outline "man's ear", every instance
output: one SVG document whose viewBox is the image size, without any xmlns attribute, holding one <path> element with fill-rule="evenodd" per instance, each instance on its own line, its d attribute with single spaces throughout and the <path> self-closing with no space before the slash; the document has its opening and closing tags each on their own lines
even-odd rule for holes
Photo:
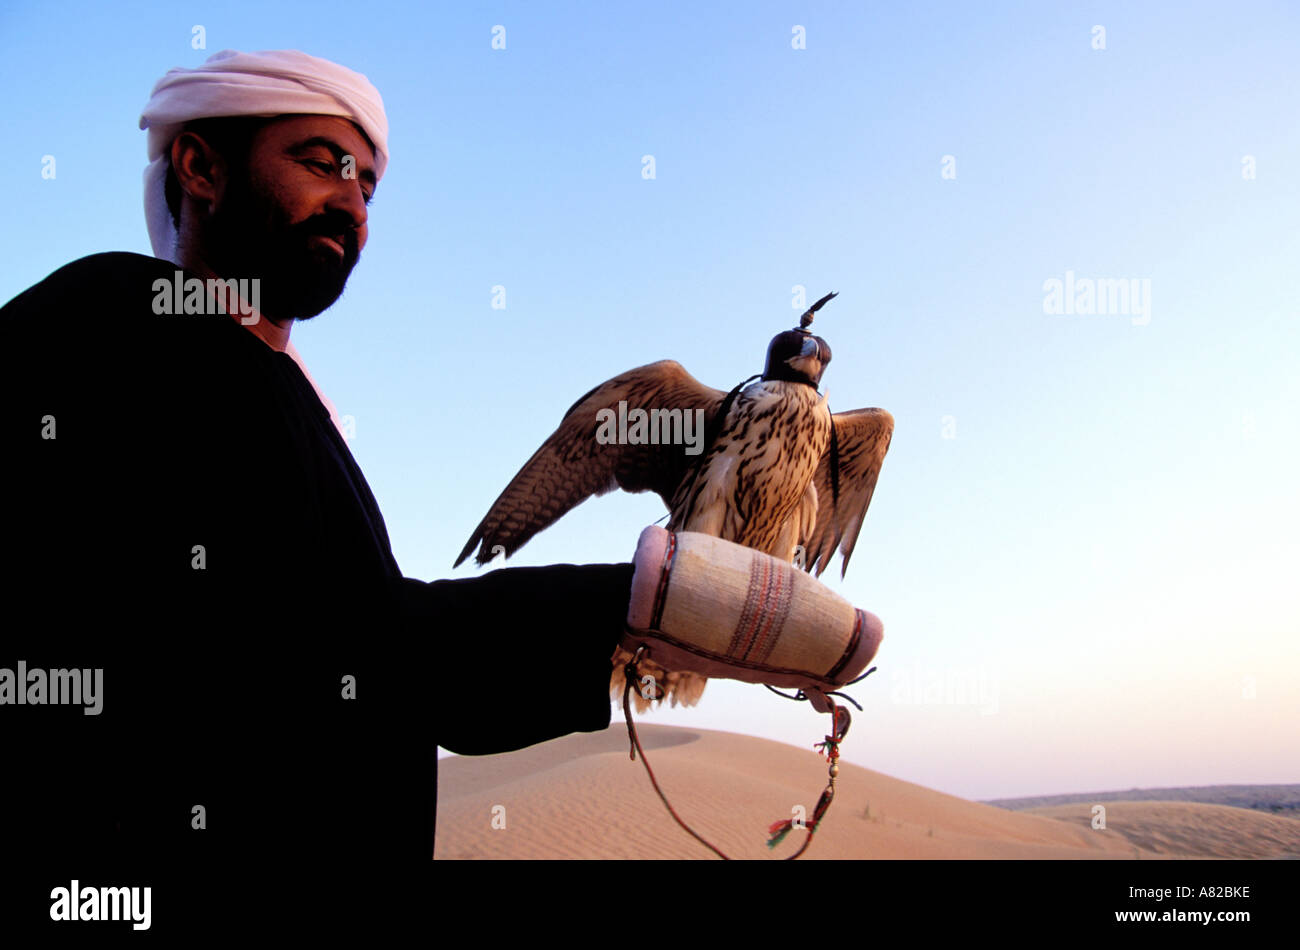
<svg viewBox="0 0 1300 950">
<path fill-rule="evenodd" d="M 209 208 L 215 203 L 224 187 L 227 176 L 224 158 L 199 135 L 194 132 L 181 132 L 173 142 L 171 148 L 171 160 L 173 171 L 182 192 L 196 202 Z"/>
</svg>

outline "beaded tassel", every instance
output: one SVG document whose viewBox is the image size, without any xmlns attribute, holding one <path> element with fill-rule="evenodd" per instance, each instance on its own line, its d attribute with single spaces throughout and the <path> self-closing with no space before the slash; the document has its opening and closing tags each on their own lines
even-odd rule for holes
<svg viewBox="0 0 1300 950">
<path fill-rule="evenodd" d="M 814 744 L 814 748 L 819 749 L 829 763 L 828 770 L 829 778 L 827 787 L 823 792 L 806 827 L 808 836 L 804 844 L 794 856 L 801 854 L 811 840 L 812 836 L 834 797 L 834 786 L 838 771 L 839 745 L 847 731 L 848 719 L 847 709 L 836 706 L 832 700 L 832 716 L 836 735 L 825 736 L 824 741 Z M 768 848 L 775 848 L 795 826 L 793 818 L 772 823 L 769 829 Z"/>
</svg>

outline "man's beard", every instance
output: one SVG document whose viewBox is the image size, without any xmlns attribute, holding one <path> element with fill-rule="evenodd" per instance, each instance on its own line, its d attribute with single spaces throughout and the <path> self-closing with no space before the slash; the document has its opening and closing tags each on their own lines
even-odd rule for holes
<svg viewBox="0 0 1300 950">
<path fill-rule="evenodd" d="M 206 259 L 219 278 L 259 279 L 261 314 L 275 320 L 306 320 L 322 312 L 338 299 L 359 256 L 358 238 L 351 217 L 341 211 L 325 212 L 292 225 L 282 207 L 255 189 L 246 174 L 236 174 L 231 178 L 220 209 L 202 223 L 202 238 Z M 341 259 L 331 250 L 310 238 L 315 235 L 329 236 L 341 242 L 345 252 Z"/>
</svg>

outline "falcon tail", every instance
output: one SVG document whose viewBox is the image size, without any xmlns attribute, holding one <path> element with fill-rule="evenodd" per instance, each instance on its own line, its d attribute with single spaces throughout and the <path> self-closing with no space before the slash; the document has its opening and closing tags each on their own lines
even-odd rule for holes
<svg viewBox="0 0 1300 950">
<path fill-rule="evenodd" d="M 699 674 L 668 671 L 648 660 L 642 660 L 637 668 L 637 686 L 632 690 L 631 698 L 638 713 L 643 713 L 652 708 L 652 703 L 666 701 L 673 707 L 680 705 L 687 707 L 695 706 L 699 701 L 707 684 L 707 678 Z M 619 647 L 614 656 L 610 682 L 610 696 L 616 703 L 621 704 L 626 685 L 625 666 L 634 657 Z M 653 700 L 646 695 L 656 696 Z"/>
</svg>

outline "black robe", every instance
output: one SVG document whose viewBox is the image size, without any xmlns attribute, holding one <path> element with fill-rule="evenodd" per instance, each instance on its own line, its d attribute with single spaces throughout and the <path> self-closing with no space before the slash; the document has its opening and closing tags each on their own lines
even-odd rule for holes
<svg viewBox="0 0 1300 950">
<path fill-rule="evenodd" d="M 628 606 L 631 564 L 508 569 L 465 580 L 424 582 L 401 576 L 379 509 L 353 457 L 299 366 L 226 315 L 157 314 L 155 280 L 173 281 L 177 267 L 151 257 L 111 252 L 66 265 L 1 308 L 0 398 L 7 458 L 3 468 L 6 631 L 0 644 L 0 669 L 103 669 L 103 713 L 89 717 L 80 706 L 0 705 L 6 771 L 0 839 L 12 846 L 63 847 L 70 854 L 119 857 L 157 868 L 172 860 L 251 861 L 281 857 L 369 862 L 432 856 L 438 745 L 463 754 L 492 754 L 610 725 L 609 664 Z"/>
</svg>

